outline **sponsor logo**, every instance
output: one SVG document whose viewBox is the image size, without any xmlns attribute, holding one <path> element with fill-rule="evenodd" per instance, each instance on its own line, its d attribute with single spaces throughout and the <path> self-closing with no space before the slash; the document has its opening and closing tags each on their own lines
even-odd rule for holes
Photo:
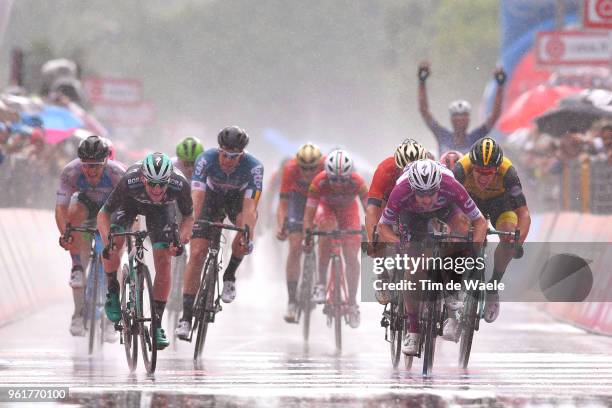
<svg viewBox="0 0 612 408">
<path fill-rule="evenodd" d="M 127 181 L 128 185 L 137 184 L 135 183 L 140 183 L 140 178 L 138 177 L 132 177 L 134 178 L 129 178 Z"/>
</svg>

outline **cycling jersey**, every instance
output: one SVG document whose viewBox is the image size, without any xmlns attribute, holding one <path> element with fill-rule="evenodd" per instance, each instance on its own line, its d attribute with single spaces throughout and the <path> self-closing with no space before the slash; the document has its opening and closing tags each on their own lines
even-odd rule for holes
<svg viewBox="0 0 612 408">
<path fill-rule="evenodd" d="M 327 175 L 325 171 L 321 171 L 312 181 L 309 188 L 306 206 L 311 207 L 317 207 L 320 202 L 332 207 L 346 207 L 350 205 L 354 202 L 357 196 L 362 200 L 366 199 L 368 189 L 366 183 L 361 176 L 353 172 L 350 177 L 345 182 L 337 183 L 332 183 Z"/>
<path fill-rule="evenodd" d="M 174 219 L 171 208 L 176 204 L 181 214 L 185 217 L 192 215 L 193 209 L 190 184 L 180 170 L 174 169 L 170 177 L 165 195 L 161 201 L 157 203 L 151 201 L 146 191 L 142 178 L 141 164 L 138 163 L 130 167 L 106 201 L 102 208 L 105 212 L 114 214 L 113 227 L 119 227 L 124 230 L 129 229 L 137 215 L 144 215 L 146 219 L 146 226 L 154 249 L 168 247 L 170 237 L 164 231 Z"/>
<path fill-rule="evenodd" d="M 185 166 L 183 161 L 179 160 L 177 156 L 171 158 L 171 161 L 173 165 L 173 167 L 179 170 L 185 175 L 189 182 L 191 178 L 189 177 L 188 176 L 191 171 L 192 174 L 193 170 L 193 166 L 189 169 Z"/>
<path fill-rule="evenodd" d="M 100 205 L 104 203 L 113 190 L 118 185 L 126 170 L 122 165 L 112 160 L 108 160 L 104 168 L 103 173 L 98 184 L 94 186 L 90 184 L 82 170 L 80 159 L 75 159 L 65 166 L 60 176 L 60 185 L 57 194 L 57 205 L 68 205 L 74 193 L 79 192 L 82 199 L 79 201 L 87 200 Z"/>
<path fill-rule="evenodd" d="M 224 195 L 230 194 L 235 195 L 236 192 L 243 192 L 244 197 L 258 200 L 262 191 L 263 169 L 263 165 L 253 156 L 249 153 L 245 152 L 236 168 L 229 174 L 224 172 L 219 163 L 219 148 L 213 148 L 206 151 L 197 158 L 191 184 L 193 190 L 212 191 Z"/>
<path fill-rule="evenodd" d="M 513 208 L 517 208 L 526 205 L 526 200 L 522 190 L 521 183 L 516 170 L 509 159 L 504 157 L 502 163 L 498 168 L 496 175 L 486 188 L 480 189 L 476 183 L 473 172 L 473 165 L 468 155 L 465 156 L 459 160 L 454 170 L 455 176 L 458 181 L 463 184 L 465 188 L 477 203 L 483 203 L 506 194 L 509 201 L 513 204 Z"/>
<path fill-rule="evenodd" d="M 310 175 L 304 173 L 298 164 L 296 159 L 291 159 L 284 164 L 282 171 L 283 175 L 280 190 L 280 198 L 288 198 L 293 195 L 296 194 L 306 197 L 308 194 L 308 189 L 311 182 L 318 173 L 323 170 L 323 162 L 318 166 L 316 172 L 311 172 Z"/>
<path fill-rule="evenodd" d="M 466 134 L 464 143 L 460 144 L 457 144 L 454 139 L 454 133 L 450 130 L 442 126 L 434 119 L 427 124 L 430 129 L 435 136 L 439 144 L 439 151 L 440 155 L 450 150 L 457 150 L 464 153 L 470 150 L 471 146 L 478 140 L 486 136 L 490 131 L 486 124 L 483 124 L 479 127 Z"/>
<path fill-rule="evenodd" d="M 143 177 L 140 162 L 129 168 L 110 195 L 106 201 L 103 208 L 107 212 L 111 213 L 117 211 L 121 206 L 133 204 L 138 204 L 151 207 L 162 207 L 169 203 L 176 202 L 180 211 L 183 216 L 190 216 L 193 211 L 190 184 L 180 170 L 174 169 L 170 177 L 167 190 L 161 202 L 152 202 L 147 193 L 142 179 Z"/>
<path fill-rule="evenodd" d="M 373 177 L 368 194 L 368 205 L 372 204 L 378 207 L 382 207 L 382 202 L 387 200 L 396 183 L 397 180 L 402 173 L 402 169 L 398 168 L 395 162 L 395 158 L 391 156 L 382 161 L 378 166 Z"/>
<path fill-rule="evenodd" d="M 402 212 L 415 213 L 435 213 L 439 210 L 449 207 L 455 206 L 465 214 L 466 214 L 472 222 L 482 216 L 480 211 L 463 186 L 451 175 L 448 172 L 442 171 L 442 177 L 440 187 L 437 196 L 437 201 L 431 206 L 427 208 L 420 207 L 415 198 L 415 191 L 411 186 L 406 173 L 399 178 L 396 185 L 390 194 L 389 199 L 379 222 L 390 225 L 396 225 Z"/>
</svg>

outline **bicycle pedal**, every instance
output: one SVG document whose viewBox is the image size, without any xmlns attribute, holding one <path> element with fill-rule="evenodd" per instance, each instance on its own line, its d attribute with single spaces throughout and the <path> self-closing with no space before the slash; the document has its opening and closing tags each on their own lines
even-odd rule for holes
<svg viewBox="0 0 612 408">
<path fill-rule="evenodd" d="M 215 312 L 207 312 L 205 318 L 206 322 L 210 323 L 214 323 L 215 319 Z"/>
<path fill-rule="evenodd" d="M 387 317 L 385 316 L 381 319 L 380 323 L 381 327 L 382 327 L 386 328 L 389 327 L 390 323 Z"/>
</svg>

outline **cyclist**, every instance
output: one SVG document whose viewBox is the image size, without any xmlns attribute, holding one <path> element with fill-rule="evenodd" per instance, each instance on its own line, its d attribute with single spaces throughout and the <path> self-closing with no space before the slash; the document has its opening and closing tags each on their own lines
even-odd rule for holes
<svg viewBox="0 0 612 408">
<path fill-rule="evenodd" d="M 103 205 L 97 217 L 99 229 L 108 252 L 111 256 L 120 252 L 125 240 L 116 238 L 113 248 L 108 248 L 108 237 L 111 230 L 111 213 L 113 217 L 112 228 L 118 230 L 129 229 L 137 215 L 144 215 L 146 219 L 146 226 L 152 244 L 155 273 L 153 293 L 155 313 L 161 323 L 170 288 L 170 258 L 177 250 L 166 231 L 172 221 L 169 211 L 175 201 L 183 217 L 178 231 L 180 244 L 188 244 L 194 219 L 190 184 L 179 170 L 174 169 L 169 157 L 162 153 L 156 152 L 146 156 L 144 160 L 131 166 Z M 113 322 L 118 322 L 121 318 L 119 293 L 120 287 L 117 277 L 119 258 L 105 265 L 108 282 L 107 300 L 105 308 L 108 319 Z M 169 343 L 162 328 L 158 327 L 155 334 L 158 349 L 164 349 Z"/>
<path fill-rule="evenodd" d="M 180 339 L 186 340 L 190 334 L 194 299 L 199 287 L 201 272 L 211 239 L 220 232 L 215 229 L 199 222 L 203 220 L 215 222 L 223 221 L 227 215 L 231 222 L 240 227 L 248 225 L 252 238 L 257 218 L 257 205 L 262 191 L 263 165 L 252 155 L 244 150 L 250 140 L 247 132 L 235 125 L 221 130 L 218 135 L 218 148 L 209 149 L 196 160 L 192 181 L 194 210 L 197 221 L 194 227 L 190 250 L 190 257 L 186 268 L 183 292 L 183 314 L 176 333 Z M 242 242 L 242 236 L 238 233 L 232 244 L 232 255 L 223 275 L 222 301 L 230 304 L 236 298 L 235 273 L 243 258 L 253 250 L 253 242 Z"/>
<path fill-rule="evenodd" d="M 436 138 L 439 144 L 439 151 L 441 154 L 449 150 L 458 150 L 463 152 L 468 151 L 472 144 L 477 140 L 487 135 L 491 130 L 501 114 L 503 98 L 503 90 L 506 79 L 506 74 L 503 68 L 497 68 L 494 72 L 494 76 L 497 86 L 492 112 L 483 124 L 470 132 L 468 132 L 468 127 L 470 119 L 471 105 L 466 100 L 457 100 L 452 102 L 449 106 L 450 117 L 453 130 L 451 131 L 441 126 L 438 121 L 434 119 L 429 109 L 426 88 L 426 81 L 430 74 L 430 66 L 428 62 L 421 62 L 418 67 L 418 77 L 419 81 L 418 94 L 419 109 L 423 119 Z"/>
<path fill-rule="evenodd" d="M 387 200 L 397 180 L 406 166 L 413 161 L 425 158 L 427 151 L 421 144 L 412 139 L 408 138 L 403 141 L 395 150 L 394 155 L 387 158 L 379 164 L 374 174 L 368 193 L 367 206 L 365 212 L 365 225 L 369 243 L 373 242 L 373 227 L 377 225 Z M 374 256 L 371 244 L 368 248 L 368 255 Z"/>
<path fill-rule="evenodd" d="M 296 323 L 297 303 L 296 294 L 300 270 L 300 262 L 303 236 L 302 231 L 302 224 L 308 191 L 311 182 L 316 175 L 323 170 L 323 156 L 318 146 L 311 143 L 306 143 L 299 148 L 294 158 L 285 163 L 282 169 L 283 176 L 280 188 L 279 203 L 277 213 L 277 238 L 282 241 L 289 239 L 289 251 L 287 259 L 286 270 L 288 298 L 288 305 L 284 318 L 287 323 Z"/>
<path fill-rule="evenodd" d="M 401 239 L 392 227 L 399 224 L 406 234 L 426 232 L 431 220 L 435 218 L 450 225 L 461 225 L 459 219 L 463 213 L 470 219 L 474 228 L 474 241 L 480 243 L 484 241 L 487 224 L 483 216 L 463 186 L 453 177 L 452 173 L 430 159 L 424 159 L 411 163 L 396 184 L 390 195 L 379 224 L 380 236 L 383 242 L 398 243 L 402 240 L 409 239 L 408 235 Z M 418 352 L 420 337 L 419 328 L 417 297 L 406 291 L 404 297 L 407 331 L 402 347 L 403 354 L 414 355 Z M 455 340 L 458 326 L 456 319 L 450 317 L 443 326 L 444 338 Z M 449 309 L 456 310 L 463 306 L 449 295 L 445 300 Z M 406 270 L 405 279 L 418 279 L 420 271 L 413 275 Z M 455 234 L 468 232 L 454 230 Z"/>
<path fill-rule="evenodd" d="M 179 142 L 176 147 L 176 157 L 172 158 L 173 165 L 183 173 L 188 180 L 191 180 L 193 173 L 195 161 L 200 154 L 204 152 L 204 147 L 199 139 L 194 137 L 186 137 Z"/>
<path fill-rule="evenodd" d="M 463 157 L 463 153 L 460 152 L 455 150 L 450 150 L 445 153 L 441 156 L 439 161 L 443 166 L 452 171 L 453 171 L 457 162 Z"/>
<path fill-rule="evenodd" d="M 360 228 L 358 204 L 355 199 L 359 198 L 364 209 L 368 190 L 366 183 L 360 175 L 353 171 L 354 167 L 353 160 L 345 150 L 338 149 L 329 153 L 325 161 L 324 170 L 315 176 L 309 187 L 303 223 L 304 231 L 311 230 L 316 223 L 322 231 L 329 231 L 336 228 L 356 230 Z M 346 264 L 349 310 L 348 322 L 353 329 L 360 325 L 360 313 L 356 300 L 356 296 L 359 283 L 359 262 L 358 257 L 360 245 L 360 237 L 356 235 L 344 237 L 343 248 L 343 253 Z M 314 288 L 313 300 L 318 303 L 324 303 L 326 296 L 326 282 L 327 268 L 331 257 L 330 238 L 326 237 L 319 237 L 319 276 L 318 281 Z M 311 246 L 311 242 L 305 242 L 307 247 Z"/>
<path fill-rule="evenodd" d="M 487 215 L 497 230 L 513 232 L 518 226 L 520 230 L 519 245 L 524 242 L 529 231 L 531 220 L 525 197 L 516 169 L 508 158 L 504 157 L 502 149 L 494 139 L 486 137 L 475 142 L 469 153 L 459 160 L 454 170 L 456 179 L 462 183 L 481 211 Z M 509 245 L 514 241 L 511 237 L 500 237 L 501 244 L 496 247 L 494 258 L 494 266 L 491 282 L 501 281 L 507 267 L 513 256 L 521 257 L 522 247 L 516 254 L 513 245 Z M 489 323 L 494 321 L 499 313 L 499 296 L 496 290 L 487 291 L 484 319 Z"/>
<path fill-rule="evenodd" d="M 55 212 L 56 223 L 61 236 L 59 243 L 62 248 L 69 251 L 72 259 L 72 265 L 69 284 L 72 289 L 75 308 L 70 327 L 70 331 L 73 336 L 84 336 L 85 332 L 83 315 L 85 299 L 84 297 L 85 285 L 84 262 L 88 261 L 81 256 L 88 256 L 90 247 L 80 234 L 74 234 L 68 243 L 63 238 L 67 224 L 78 226 L 85 223 L 92 227 L 96 226 L 96 216 L 99 209 L 126 171 L 120 164 L 108 159 L 109 149 L 103 139 L 96 135 L 91 135 L 81 141 L 78 147 L 78 158 L 67 164 L 61 172 Z M 112 325 L 106 325 L 104 339 L 110 342 L 117 340 Z"/>
</svg>

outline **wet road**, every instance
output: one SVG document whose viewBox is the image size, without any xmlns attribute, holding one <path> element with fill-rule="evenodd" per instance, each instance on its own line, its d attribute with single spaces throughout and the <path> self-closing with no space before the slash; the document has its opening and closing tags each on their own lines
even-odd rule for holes
<svg viewBox="0 0 612 408">
<path fill-rule="evenodd" d="M 345 326 L 344 349 L 341 357 L 335 354 L 332 333 L 317 308 L 309 348 L 304 347 L 299 326 L 286 324 L 282 320 L 285 304 L 284 284 L 271 282 L 279 279 L 279 273 L 244 273 L 238 284 L 237 301 L 223 309 L 209 334 L 202 366 L 194 368 L 191 358 L 193 346 L 183 342 L 160 353 L 157 371 L 153 377 L 148 377 L 141 363 L 135 374 L 130 375 L 125 360 L 123 347 L 117 343 L 107 345 L 92 357 L 87 356 L 85 338 L 71 338 L 68 329 L 71 306 L 70 302 L 54 305 L 21 321 L 0 328 L 0 385 L 42 385 L 70 387 L 70 397 L 62 402 L 92 406 L 127 405 L 164 407 L 169 406 L 272 406 L 276 407 L 345 406 L 369 407 L 430 406 L 498 406 L 508 404 L 522 406 L 579 405 L 612 406 L 612 338 L 593 335 L 555 321 L 530 304 L 503 304 L 500 318 L 492 325 L 483 323 L 475 339 L 469 371 L 456 369 L 458 346 L 439 339 L 433 377 L 425 379 L 420 376 L 419 359 L 412 371 L 392 369 L 383 329 L 379 326 L 381 307 L 374 304 L 362 304 L 362 324 L 356 331 Z M 267 264 L 265 258 L 255 258 L 255 264 Z"/>
</svg>

